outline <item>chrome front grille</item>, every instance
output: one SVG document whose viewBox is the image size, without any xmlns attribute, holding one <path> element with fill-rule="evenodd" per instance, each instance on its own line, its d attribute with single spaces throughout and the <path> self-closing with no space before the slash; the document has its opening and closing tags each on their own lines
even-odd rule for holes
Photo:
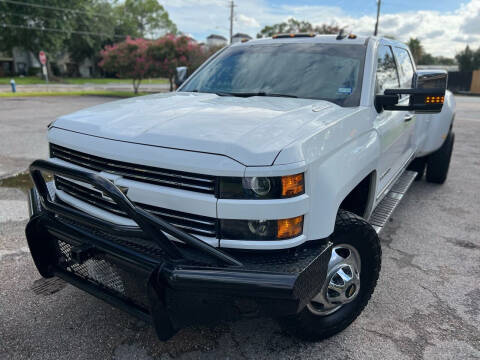
<svg viewBox="0 0 480 360">
<path fill-rule="evenodd" d="M 50 157 L 57 158 L 79 166 L 100 172 L 102 171 L 122 176 L 123 178 L 143 182 L 169 187 L 203 193 L 214 194 L 215 190 L 216 176 L 191 173 L 166 169 L 161 169 L 149 166 L 133 164 L 104 158 L 65 148 L 54 144 L 50 144 Z"/>
<path fill-rule="evenodd" d="M 208 217 L 181 212 L 140 203 L 134 203 L 139 207 L 163 219 L 173 225 L 189 233 L 201 235 L 209 237 L 217 237 L 217 219 Z M 94 206 L 100 208 L 116 215 L 128 217 L 126 213 L 120 209 L 112 199 L 106 196 L 100 191 L 84 186 L 78 184 L 61 177 L 55 176 L 54 178 L 56 188 L 78 199 Z"/>
</svg>

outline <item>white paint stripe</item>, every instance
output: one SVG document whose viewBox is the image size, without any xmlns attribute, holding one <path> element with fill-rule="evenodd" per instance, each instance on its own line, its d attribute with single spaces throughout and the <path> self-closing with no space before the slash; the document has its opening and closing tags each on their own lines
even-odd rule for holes
<svg viewBox="0 0 480 360">
<path fill-rule="evenodd" d="M 0 200 L 0 223 L 12 221 L 20 221 L 28 219 L 28 203 L 24 200 Z"/>
</svg>

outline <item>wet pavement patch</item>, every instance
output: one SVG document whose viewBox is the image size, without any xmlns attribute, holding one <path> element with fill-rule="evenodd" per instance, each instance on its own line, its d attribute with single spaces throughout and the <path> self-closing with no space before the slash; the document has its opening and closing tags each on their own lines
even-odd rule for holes
<svg viewBox="0 0 480 360">
<path fill-rule="evenodd" d="M 33 182 L 28 171 L 25 171 L 13 176 L 2 178 L 0 180 L 0 187 L 11 188 L 16 188 L 21 190 L 26 193 L 33 187 Z M 51 174 L 44 174 L 45 181 L 51 181 L 53 178 Z"/>
<path fill-rule="evenodd" d="M 13 176 L 0 179 L 0 187 L 12 188 L 16 188 L 26 192 L 31 188 L 33 187 L 33 185 L 32 181 L 28 172 L 23 172 Z"/>
</svg>

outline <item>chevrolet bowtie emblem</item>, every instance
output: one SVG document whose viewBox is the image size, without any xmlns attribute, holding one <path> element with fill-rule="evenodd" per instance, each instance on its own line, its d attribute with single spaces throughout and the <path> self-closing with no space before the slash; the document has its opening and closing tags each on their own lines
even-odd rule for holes
<svg viewBox="0 0 480 360">
<path fill-rule="evenodd" d="M 108 179 L 112 184 L 113 184 L 126 196 L 128 192 L 129 188 L 124 186 L 117 185 L 116 186 L 112 180 Z M 102 192 L 102 197 L 107 199 L 111 198 L 110 197 L 106 195 Z"/>
<path fill-rule="evenodd" d="M 120 186 L 117 185 L 117 188 L 125 195 L 127 195 L 129 189 L 128 187 Z"/>
</svg>

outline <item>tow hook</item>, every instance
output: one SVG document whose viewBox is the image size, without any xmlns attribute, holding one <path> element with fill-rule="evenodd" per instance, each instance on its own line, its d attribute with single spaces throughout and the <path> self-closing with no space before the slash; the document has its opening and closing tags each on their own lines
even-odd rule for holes
<svg viewBox="0 0 480 360">
<path fill-rule="evenodd" d="M 89 259 L 94 256 L 95 251 L 94 247 L 88 244 L 83 244 L 79 246 L 75 246 L 71 248 L 71 260 L 75 263 L 80 265 L 82 264 Z"/>
</svg>

